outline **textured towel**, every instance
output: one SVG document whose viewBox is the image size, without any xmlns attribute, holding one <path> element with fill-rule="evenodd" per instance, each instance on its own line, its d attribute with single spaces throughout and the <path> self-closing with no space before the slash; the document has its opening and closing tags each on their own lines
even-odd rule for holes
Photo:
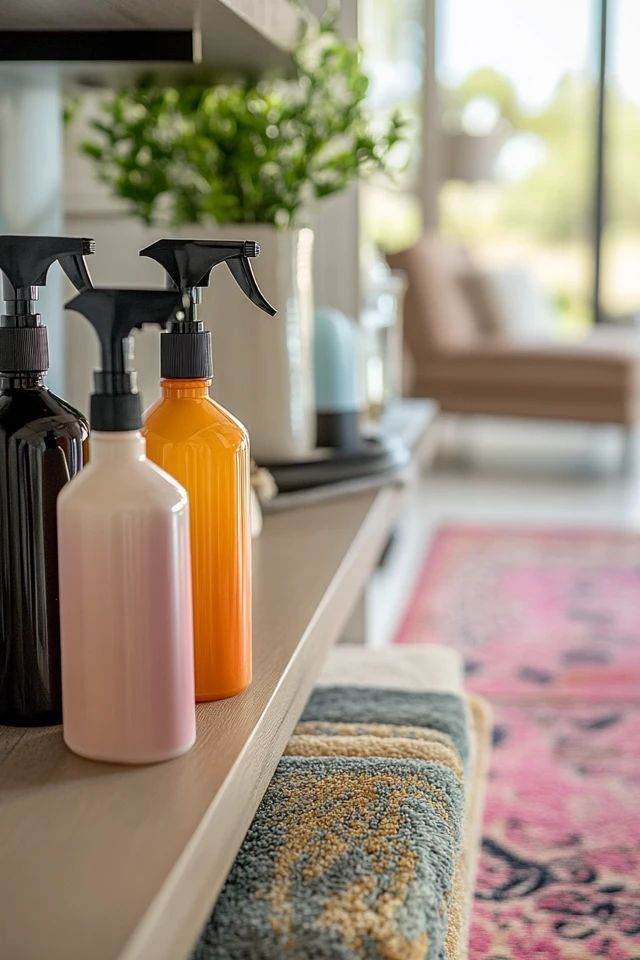
<svg viewBox="0 0 640 960">
<path fill-rule="evenodd" d="M 381 736 L 365 735 L 347 736 L 317 736 L 298 734 L 291 738 L 285 751 L 286 755 L 303 756 L 387 757 L 386 758 L 427 760 L 446 764 L 462 781 L 463 771 L 459 755 L 454 749 L 438 742 L 425 739 L 397 737 L 393 735 Z M 394 727 L 389 727 L 389 732 L 393 731 Z"/>
<path fill-rule="evenodd" d="M 387 744 L 394 738 L 401 738 L 401 755 L 407 755 L 416 740 L 431 746 L 440 745 L 450 752 L 437 756 L 462 776 L 460 759 L 450 737 L 438 730 L 387 724 L 353 724 L 322 721 L 301 721 L 297 726 L 286 752 L 310 754 L 315 748 L 310 741 L 329 737 L 336 741 L 335 756 L 352 751 L 357 755 L 370 755 L 377 751 L 382 755 L 397 755 L 387 751 Z M 457 868 L 448 908 L 449 913 L 445 945 L 445 957 L 460 960 L 466 958 L 473 886 L 479 841 L 480 820 L 482 810 L 481 799 L 483 791 L 479 789 L 479 800 L 475 802 L 478 786 L 475 781 L 477 776 L 486 776 L 485 764 L 476 764 L 476 728 L 472 725 L 470 748 L 470 779 L 473 795 L 470 799 L 469 791 L 465 786 L 465 840 L 460 862 Z M 482 702 L 473 699 L 474 713 L 482 710 Z M 361 737 L 364 748 L 353 743 L 353 737 Z M 488 720 L 484 725 L 485 734 L 491 733 Z"/>
<path fill-rule="evenodd" d="M 294 735 L 327 736 L 333 736 L 350 737 L 363 735 L 377 737 L 399 737 L 405 739 L 419 739 L 438 742 L 455 750 L 451 737 L 441 731 L 426 727 L 418 727 L 377 723 L 366 724 L 337 722 L 314 720 L 299 721 L 294 731 Z"/>
<path fill-rule="evenodd" d="M 412 731 L 412 737 L 403 738 L 393 735 L 399 728 L 391 726 L 385 728 L 382 736 L 371 736 L 363 725 L 358 736 L 314 736 L 306 734 L 294 735 L 289 742 L 286 751 L 287 755 L 326 756 L 368 756 L 409 758 L 433 761 L 445 764 L 462 780 L 463 772 L 459 755 L 455 749 L 424 737 L 415 736 L 416 728 L 404 728 Z M 427 929 L 429 943 L 440 947 L 446 960 L 455 960 L 459 957 L 466 917 L 465 902 L 465 885 L 468 869 L 462 849 L 455 859 L 451 890 L 447 891 L 440 907 L 440 916 L 447 915 L 444 937 L 441 932 L 441 923 L 437 929 Z"/>
<path fill-rule="evenodd" d="M 357 646 L 339 645 L 331 650 L 319 683 L 329 687 L 361 686 L 430 692 L 435 690 L 463 695 L 463 672 L 461 658 L 452 649 L 433 645 L 409 645 L 381 650 L 372 650 Z M 490 748 L 491 716 L 487 703 L 476 697 L 469 697 L 467 715 L 470 731 L 465 794 L 467 805 L 463 859 L 466 872 L 464 896 L 460 916 L 455 916 L 455 908 L 451 909 L 447 936 L 449 940 L 447 954 L 463 960 L 467 957 L 468 931 L 473 901 L 473 893 L 480 841 L 482 813 Z M 296 733 L 327 735 L 362 735 L 387 736 L 389 728 L 398 736 L 420 736 L 413 728 L 380 726 L 376 724 L 352 724 L 318 720 L 301 722 L 296 729 Z M 425 730 L 423 734 L 429 738 L 437 737 L 438 731 Z M 440 734 L 446 744 L 452 741 L 444 734 Z M 396 722 L 398 718 L 391 715 L 391 721 Z"/>
<path fill-rule="evenodd" d="M 358 670 L 353 668 L 358 661 L 344 663 L 343 651 L 338 648 L 334 653 L 333 680 L 341 663 L 345 666 L 344 683 L 317 687 L 308 703 L 297 731 L 320 732 L 320 725 L 324 725 L 326 735 L 332 728 L 344 734 L 349 726 L 353 735 L 357 729 L 364 737 L 373 733 L 372 726 L 384 721 L 379 736 L 389 736 L 388 730 L 402 731 L 405 736 L 416 736 L 415 727 L 411 732 L 406 729 L 407 724 L 422 727 L 427 738 L 432 738 L 434 733 L 447 737 L 460 754 L 466 769 L 474 765 L 474 758 L 469 736 L 469 707 L 465 698 L 456 693 L 428 690 L 432 680 L 424 670 L 419 649 L 413 649 L 410 667 L 414 676 L 413 690 L 398 688 L 398 683 L 405 682 L 407 669 L 394 673 L 394 663 L 403 661 L 403 655 L 396 652 L 394 661 L 368 651 L 361 651 Z M 475 863 L 475 856 L 466 848 L 454 864 L 454 880 L 448 903 L 448 915 L 443 947 L 444 956 L 449 960 L 466 956 L 470 912 L 468 879 L 474 868 L 469 865 L 469 856 Z M 377 685 L 369 687 L 353 686 L 347 681 L 356 673 L 364 672 Z M 453 691 L 456 678 L 453 665 L 449 664 L 451 676 L 446 681 Z M 468 832 L 470 811 L 464 811 L 465 828 Z M 388 688 L 381 687 L 383 676 L 387 676 Z M 426 689 L 420 691 L 421 683 Z"/>
<path fill-rule="evenodd" d="M 452 693 L 408 691 L 397 689 L 374 688 L 344 685 L 316 688 L 306 706 L 302 717 L 302 721 L 321 721 L 355 723 L 359 724 L 378 723 L 433 728 L 449 736 L 466 766 L 469 758 L 468 718 L 466 701 L 461 697 Z"/>
<path fill-rule="evenodd" d="M 409 759 L 284 756 L 265 795 L 193 957 L 197 960 L 386 960 L 438 960 L 444 940 L 446 920 L 442 907 L 453 883 L 461 845 L 464 810 L 463 786 L 458 775 L 443 762 Z"/>
</svg>

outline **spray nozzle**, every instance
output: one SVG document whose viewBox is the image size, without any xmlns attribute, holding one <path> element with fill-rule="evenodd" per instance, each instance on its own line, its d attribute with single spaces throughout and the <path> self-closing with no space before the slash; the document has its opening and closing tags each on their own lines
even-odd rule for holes
<svg viewBox="0 0 640 960">
<path fill-rule="evenodd" d="M 103 431 L 123 431 L 141 429 L 141 411 L 135 372 L 132 368 L 132 331 L 150 323 L 164 328 L 172 317 L 182 309 L 182 298 L 178 292 L 152 290 L 92 288 L 79 293 L 65 306 L 82 314 L 93 326 L 100 342 L 101 360 L 100 369 L 94 372 L 94 392 L 91 398 L 91 420 L 93 429 Z"/>
<path fill-rule="evenodd" d="M 38 294 L 35 288 L 46 285 L 48 269 L 54 262 L 59 261 L 62 268 L 76 288 L 81 290 L 91 286 L 91 280 L 83 257 L 95 252 L 95 241 L 85 238 L 43 237 L 36 236 L 0 236 L 0 269 L 5 277 L 5 301 L 31 301 L 37 299 Z"/>
<path fill-rule="evenodd" d="M 167 274 L 169 287 L 180 292 L 183 298 L 184 316 L 178 321 L 172 322 L 167 333 L 161 337 L 161 374 L 164 379 L 210 379 L 213 375 L 211 335 L 198 318 L 197 308 L 203 287 L 209 286 L 211 270 L 223 261 L 246 296 L 263 311 L 272 316 L 277 313 L 261 292 L 251 266 L 250 259 L 259 255 L 260 247 L 257 242 L 240 240 L 194 240 L 162 239 L 140 251 L 140 255 L 153 259 L 164 267 Z"/>
<path fill-rule="evenodd" d="M 249 260 L 261 254 L 258 242 L 238 240 L 192 240 L 162 239 L 141 250 L 140 255 L 156 260 L 165 270 L 173 287 L 188 297 L 186 305 L 198 303 L 197 289 L 209 286 L 210 274 L 215 266 L 224 262 L 241 289 L 250 300 L 271 317 L 277 313 L 261 292 Z M 198 323 L 193 305 L 189 319 Z"/>
<path fill-rule="evenodd" d="M 12 375 L 24 373 L 43 373 L 48 369 L 49 363 L 47 331 L 35 307 L 38 297 L 38 287 L 46 285 L 49 267 L 57 260 L 77 290 L 91 287 L 91 279 L 83 257 L 95 251 L 94 240 L 78 238 L 2 235 L 0 239 L 0 270 L 2 274 L 1 298 L 5 301 L 4 310 L 0 316 L 0 371 Z"/>
</svg>

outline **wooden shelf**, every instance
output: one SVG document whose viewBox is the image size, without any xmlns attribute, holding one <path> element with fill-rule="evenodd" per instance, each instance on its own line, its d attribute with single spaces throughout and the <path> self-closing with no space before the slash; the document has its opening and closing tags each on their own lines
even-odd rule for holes
<svg viewBox="0 0 640 960">
<path fill-rule="evenodd" d="M 286 64 L 300 26 L 300 14 L 289 0 L 173 0 L 169 4 L 152 0 L 103 0 L 99 3 L 88 3 L 84 0 L 3 0 L 0 36 L 0 61 L 108 61 L 183 62 L 200 63 L 220 69 L 239 69 L 254 72 Z"/>
</svg>

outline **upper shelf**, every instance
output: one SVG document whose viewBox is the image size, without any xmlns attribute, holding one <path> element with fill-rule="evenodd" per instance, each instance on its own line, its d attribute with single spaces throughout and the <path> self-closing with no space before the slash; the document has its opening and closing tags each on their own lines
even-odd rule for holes
<svg viewBox="0 0 640 960">
<path fill-rule="evenodd" d="M 159 3 L 155 0 L 103 0 L 99 3 L 88 3 L 84 0 L 3 0 L 0 36 L 0 61 L 121 62 L 166 62 L 204 64 L 220 69 L 262 70 L 286 64 L 300 27 L 300 14 L 290 0 L 175 0 L 169 3 Z"/>
</svg>

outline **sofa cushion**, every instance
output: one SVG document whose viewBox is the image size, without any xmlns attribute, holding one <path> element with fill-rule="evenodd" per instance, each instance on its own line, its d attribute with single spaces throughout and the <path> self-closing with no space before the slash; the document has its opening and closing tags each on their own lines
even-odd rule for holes
<svg viewBox="0 0 640 960">
<path fill-rule="evenodd" d="M 586 340 L 569 346 L 553 344 L 542 347 L 520 347 L 504 345 L 470 351 L 458 351 L 422 364 L 416 372 L 417 380 L 454 385 L 458 384 L 502 390 L 508 387 L 516 389 L 569 391 L 576 390 L 583 392 L 606 389 L 617 391 L 628 388 L 637 379 L 640 357 L 636 352 L 616 350 L 612 347 L 605 349 Z"/>
<path fill-rule="evenodd" d="M 415 395 L 432 397 L 438 401 L 443 411 L 602 422 L 631 423 L 640 415 L 640 358 L 636 349 L 616 349 L 613 344 L 598 344 L 589 338 L 583 342 L 570 346 L 484 348 L 476 352 L 461 351 L 422 365 L 417 372 L 414 387 Z"/>
<path fill-rule="evenodd" d="M 469 259 L 462 250 L 448 245 L 432 235 L 425 235 L 413 248 L 386 256 L 391 269 L 404 271 L 407 276 L 408 286 L 404 304 L 404 337 L 414 360 L 418 365 L 421 360 L 436 353 L 472 347 L 481 341 L 482 337 L 472 309 L 458 281 L 461 271 L 470 269 Z"/>
<path fill-rule="evenodd" d="M 516 267 L 494 270 L 484 270 L 472 266 L 461 274 L 460 283 L 481 328 L 488 337 L 508 340 L 513 343 L 550 343 L 557 337 L 557 314 L 541 286 L 528 270 Z"/>
</svg>

